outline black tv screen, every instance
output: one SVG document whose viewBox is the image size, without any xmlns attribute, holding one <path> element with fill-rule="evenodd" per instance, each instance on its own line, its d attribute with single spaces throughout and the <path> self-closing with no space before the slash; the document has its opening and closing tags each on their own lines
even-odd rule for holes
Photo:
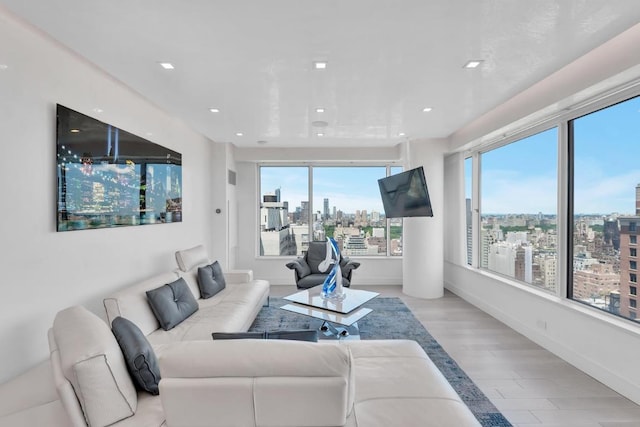
<svg viewBox="0 0 640 427">
<path fill-rule="evenodd" d="M 385 212 L 385 216 L 389 218 L 433 216 L 432 208 L 428 192 L 424 171 L 422 167 L 418 167 L 401 173 L 384 178 L 378 180 L 382 200 Z"/>
<path fill-rule="evenodd" d="M 64 231 L 175 222 L 182 222 L 182 191 L 181 154 L 61 105 L 57 105 L 57 231 Z"/>
</svg>

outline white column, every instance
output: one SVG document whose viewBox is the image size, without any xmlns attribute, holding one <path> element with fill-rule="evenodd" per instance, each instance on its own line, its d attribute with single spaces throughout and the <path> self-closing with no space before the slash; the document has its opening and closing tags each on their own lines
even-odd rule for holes
<svg viewBox="0 0 640 427">
<path fill-rule="evenodd" d="M 444 291 L 444 239 L 444 200 L 443 196 L 444 182 L 444 154 L 447 143 L 443 140 L 411 142 L 408 148 L 409 165 L 407 169 L 423 166 L 433 210 L 434 217 L 421 217 L 405 218 L 403 229 L 403 293 L 414 297 L 431 299 L 443 297 Z"/>
</svg>

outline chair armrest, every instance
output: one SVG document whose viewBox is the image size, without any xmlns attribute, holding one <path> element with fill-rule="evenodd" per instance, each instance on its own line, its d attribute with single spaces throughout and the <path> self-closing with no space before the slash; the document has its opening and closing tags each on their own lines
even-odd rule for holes
<svg viewBox="0 0 640 427">
<path fill-rule="evenodd" d="M 299 279 L 307 276 L 311 274 L 311 270 L 309 266 L 306 261 L 302 258 L 297 258 L 297 259 L 286 264 L 288 268 L 296 271 L 297 276 Z"/>
<path fill-rule="evenodd" d="M 253 279 L 253 271 L 249 269 L 250 270 L 231 270 L 224 273 L 224 277 L 226 282 L 230 284 L 250 283 Z"/>
<path fill-rule="evenodd" d="M 360 266 L 360 262 L 354 261 L 348 258 L 343 258 L 340 264 L 343 277 L 348 277 L 351 272 L 351 271 L 356 269 Z"/>
</svg>

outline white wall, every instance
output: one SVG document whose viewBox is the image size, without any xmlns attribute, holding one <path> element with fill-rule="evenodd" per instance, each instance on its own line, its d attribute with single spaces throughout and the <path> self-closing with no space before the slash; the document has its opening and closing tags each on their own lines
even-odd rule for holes
<svg viewBox="0 0 640 427">
<path fill-rule="evenodd" d="M 292 257 L 256 257 L 257 250 L 259 195 L 257 191 L 258 178 L 257 173 L 257 162 L 266 161 L 283 162 L 283 158 L 290 162 L 320 162 L 342 163 L 348 165 L 350 161 L 377 162 L 399 161 L 401 154 L 400 147 L 385 147 L 387 148 L 357 149 L 347 148 L 343 149 L 333 148 L 329 150 L 280 148 L 236 149 L 235 154 L 237 173 L 237 182 L 236 195 L 238 207 L 238 248 L 235 268 L 251 268 L 254 272 L 254 277 L 268 280 L 274 285 L 291 285 L 295 283 L 293 272 L 284 266 Z M 361 266 L 354 274 L 353 279 L 354 285 L 400 285 L 402 281 L 402 258 L 350 257 L 361 262 Z"/>
<path fill-rule="evenodd" d="M 81 304 L 102 315 L 102 297 L 114 290 L 174 266 L 174 251 L 201 243 L 212 248 L 211 197 L 209 190 L 212 150 L 212 143 L 94 67 L 14 18 L 0 8 L 0 63 L 9 67 L 0 71 L 0 133 L 1 139 L 0 176 L 2 188 L 1 251 L 0 261 L 3 277 L 0 286 L 0 383 L 48 357 L 47 332 L 57 311 L 71 305 Z M 55 164 L 56 102 L 183 153 L 183 222 L 111 229 L 56 232 L 55 212 L 56 174 Z M 96 113 L 93 108 L 101 108 L 104 112 Z"/>
</svg>

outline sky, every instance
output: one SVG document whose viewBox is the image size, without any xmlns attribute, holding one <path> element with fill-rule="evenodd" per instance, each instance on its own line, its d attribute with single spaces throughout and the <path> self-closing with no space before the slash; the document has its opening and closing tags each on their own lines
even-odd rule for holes
<svg viewBox="0 0 640 427">
<path fill-rule="evenodd" d="M 640 183 L 640 97 L 579 118 L 574 121 L 575 160 L 574 210 L 575 214 L 635 214 L 635 186 Z M 557 214 L 557 129 L 553 128 L 482 155 L 481 200 L 481 212 L 489 214 L 512 213 Z M 466 193 L 470 195 L 470 160 L 465 163 Z"/>
<path fill-rule="evenodd" d="M 314 201 L 313 211 L 324 211 L 324 198 L 328 198 L 330 211 L 333 212 L 333 207 L 346 213 L 353 214 L 358 210 L 365 210 L 369 213 L 373 211 L 384 213 L 377 180 L 386 176 L 386 167 L 377 166 L 373 167 L 313 167 Z M 304 167 L 272 167 L 262 166 L 261 171 L 261 194 L 274 193 L 276 188 L 281 188 L 281 201 L 289 201 L 289 211 L 293 212 L 304 201 L 308 201 L 308 169 Z M 403 170 L 399 167 L 392 167 L 392 175 Z"/>
<path fill-rule="evenodd" d="M 608 108 L 576 119 L 574 123 L 575 147 L 575 214 L 607 214 L 616 213 L 633 215 L 635 211 L 635 186 L 640 183 L 640 96 Z M 553 128 L 500 148 L 483 154 L 481 187 L 482 201 L 481 212 L 488 214 L 557 214 L 557 165 L 558 129 Z M 377 180 L 385 175 L 385 167 L 314 167 L 314 211 L 323 211 L 323 198 L 328 198 L 331 213 L 334 207 L 348 214 L 361 210 L 384 212 L 380 196 Z M 261 194 L 281 189 L 281 201 L 289 201 L 289 211 L 295 211 L 302 201 L 308 200 L 308 175 L 306 167 L 261 167 Z M 465 162 L 466 192 L 470 195 L 470 161 Z M 400 172 L 401 167 L 393 167 L 392 174 Z"/>
</svg>

